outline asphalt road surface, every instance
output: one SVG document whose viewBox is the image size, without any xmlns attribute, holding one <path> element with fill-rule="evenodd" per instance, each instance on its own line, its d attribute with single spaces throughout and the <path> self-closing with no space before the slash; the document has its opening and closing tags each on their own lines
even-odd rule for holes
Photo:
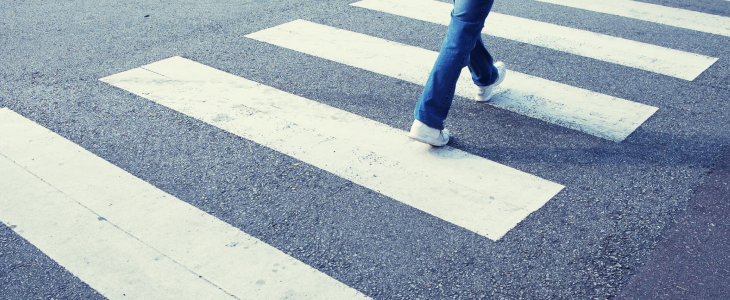
<svg viewBox="0 0 730 300">
<path fill-rule="evenodd" d="M 730 0 L 642 0 L 574 7 L 585 1 L 496 0 L 482 39 L 492 54 L 509 68 L 506 84 L 491 104 L 476 103 L 458 93 L 446 124 L 454 137 L 444 149 L 429 149 L 404 137 L 413 120 L 412 110 L 448 27 L 441 24 L 448 1 L 237 1 L 7 1 L 0 8 L 0 299 L 587 299 L 728 299 L 730 282 L 728 171 L 730 136 Z"/>
</svg>

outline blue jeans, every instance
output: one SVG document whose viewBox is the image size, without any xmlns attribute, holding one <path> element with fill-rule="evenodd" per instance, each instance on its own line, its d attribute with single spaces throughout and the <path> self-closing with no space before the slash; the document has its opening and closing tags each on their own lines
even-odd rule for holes
<svg viewBox="0 0 730 300">
<path fill-rule="evenodd" d="M 437 59 L 424 89 L 416 105 L 414 112 L 414 117 L 428 126 L 440 130 L 444 129 L 443 123 L 446 118 L 454 96 L 456 83 L 464 66 L 468 66 L 475 84 L 481 86 L 490 85 L 496 81 L 498 77 L 497 69 L 493 66 L 493 59 L 483 44 L 481 37 L 481 31 L 484 26 L 485 20 L 492 7 L 494 0 L 454 0 L 454 8 L 451 14 L 451 19 L 446 36 Z"/>
</svg>

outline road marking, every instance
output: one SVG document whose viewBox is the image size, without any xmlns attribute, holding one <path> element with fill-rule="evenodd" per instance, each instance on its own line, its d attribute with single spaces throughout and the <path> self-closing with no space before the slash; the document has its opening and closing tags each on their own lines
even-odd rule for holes
<svg viewBox="0 0 730 300">
<path fill-rule="evenodd" d="M 560 5 L 614 15 L 667 25 L 687 29 L 730 37 L 730 18 L 722 16 L 681 9 L 669 7 L 637 1 L 623 0 L 593 0 L 589 1 L 579 0 L 535 0 L 538 1 Z"/>
<path fill-rule="evenodd" d="M 658 108 L 586 90 L 524 74 L 511 70 L 496 92 L 497 94 L 489 104 L 505 109 L 617 142 L 621 142 L 654 113 Z M 421 85 L 425 85 L 438 53 L 428 50 L 302 20 L 298 20 L 247 35 L 247 37 L 279 46 Z M 465 67 L 457 84 L 456 95 L 471 97 L 475 91 L 469 70 Z"/>
<path fill-rule="evenodd" d="M 408 139 L 405 132 L 363 117 L 285 92 L 179 57 L 174 57 L 100 79 L 103 81 L 195 118 L 303 161 L 437 217 L 492 239 L 497 240 L 533 211 L 537 210 L 561 190 L 563 186 L 474 155 L 450 147 L 434 148 Z"/>
<path fill-rule="evenodd" d="M 482 32 L 486 34 L 574 54 L 630 67 L 692 81 L 713 64 L 717 58 L 672 49 L 587 31 L 491 12 Z M 428 22 L 444 25 L 448 25 L 450 21 L 450 14 L 453 4 L 429 0 L 365 0 L 351 4 L 356 6 Z M 586 3 L 595 1 L 575 1 Z"/>
<path fill-rule="evenodd" d="M 355 290 L 200 210 L 152 186 L 56 134 L 5 108 L 0 111 L 0 220 L 56 261 L 109 299 L 369 299 Z"/>
</svg>

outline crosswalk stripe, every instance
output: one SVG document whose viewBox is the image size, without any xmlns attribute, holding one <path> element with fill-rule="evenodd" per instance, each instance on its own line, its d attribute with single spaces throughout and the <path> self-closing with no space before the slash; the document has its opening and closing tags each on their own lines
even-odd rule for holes
<svg viewBox="0 0 730 300">
<path fill-rule="evenodd" d="M 590 91 L 516 72 L 510 71 L 505 80 L 496 91 L 497 95 L 488 103 L 498 107 L 614 141 L 618 142 L 622 141 L 655 112 L 658 108 Z M 291 22 L 250 34 L 246 37 L 370 71 L 421 85 L 425 85 L 438 53 L 423 49 L 361 34 L 301 20 L 296 20 Z M 465 97 L 472 97 L 474 85 L 467 68 L 465 67 L 457 84 L 456 94 Z"/>
<path fill-rule="evenodd" d="M 0 156 L 0 195 L 0 218 L 6 225 L 11 226 L 23 237 L 61 265 L 109 299 L 235 299 L 212 284 L 206 281 L 108 222 L 99 221 L 99 216 L 84 207 L 5 157 Z"/>
<path fill-rule="evenodd" d="M 535 0 L 538 1 L 560 5 L 614 15 L 646 21 L 666 25 L 708 33 L 730 37 L 730 18 L 728 17 L 664 6 L 632 0 L 593 0 L 589 1 L 579 0 Z"/>
<path fill-rule="evenodd" d="M 474 155 L 450 147 L 434 148 L 408 139 L 403 131 L 369 119 L 291 94 L 179 57 L 174 57 L 100 79 L 101 80 L 237 135 L 296 158 L 437 217 L 492 239 L 497 240 L 533 211 L 537 210 L 561 190 L 563 186 Z"/>
<path fill-rule="evenodd" d="M 108 299 L 369 299 L 364 295 L 299 261 L 139 179 L 56 134 L 4 107 L 0 113 L 0 220 Z"/>
<path fill-rule="evenodd" d="M 687 52 L 582 30 L 491 12 L 482 32 L 486 34 L 574 54 L 643 70 L 692 81 L 719 59 L 711 57 Z M 453 5 L 446 3 L 430 0 L 362 0 L 351 5 L 433 23 L 448 25 L 450 21 L 450 15 Z"/>
</svg>

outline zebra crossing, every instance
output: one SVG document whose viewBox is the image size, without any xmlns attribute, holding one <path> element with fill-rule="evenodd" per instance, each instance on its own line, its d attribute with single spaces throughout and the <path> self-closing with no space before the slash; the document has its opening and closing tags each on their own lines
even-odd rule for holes
<svg viewBox="0 0 730 300">
<path fill-rule="evenodd" d="M 688 80 L 693 80 L 718 59 L 710 57 L 610 36 L 532 20 L 496 13 L 490 13 L 482 33 L 530 44 L 630 67 Z M 451 5 L 447 3 L 437 1 L 409 0 L 402 1 L 392 0 L 363 0 L 350 5 L 423 21 L 445 25 L 449 25 Z M 582 3 L 587 1 L 576 1 Z"/>
<path fill-rule="evenodd" d="M 561 190 L 562 186 L 450 147 L 435 148 L 407 139 L 403 131 L 309 100 L 249 81 L 179 57 L 175 57 L 101 79 L 106 82 L 298 159 L 494 240 L 498 239 L 530 213 L 540 207 Z"/>
<path fill-rule="evenodd" d="M 569 0 L 534 0 L 537 1 L 602 13 L 641 20 L 675 27 L 724 36 L 730 36 L 730 18 L 706 13 L 698 12 L 636 1 L 628 0 L 621 0 L 615 1 L 605 0 L 591 1 Z"/>
<path fill-rule="evenodd" d="M 119 169 L 69 141 L 7 109 L 0 109 L 0 170 L 0 190 L 9 191 L 0 201 L 0 220 L 109 299 L 168 299 L 370 299 L 367 295 Z M 99 79 L 106 83 L 302 161 L 487 238 L 495 242 L 564 189 L 563 185 L 451 147 L 433 148 L 408 140 L 402 130 L 179 57 L 173 57 Z M 611 141 L 622 142 L 662 108 L 607 95 L 518 72 L 512 70 L 490 105 Z M 423 86 L 437 53 L 415 47 L 304 20 L 297 20 L 245 35 L 250 39 Z M 716 58 L 500 14 L 493 12 L 483 33 L 690 81 L 715 64 Z M 448 16 L 448 3 L 428 0 L 363 0 L 350 5 L 443 25 Z M 626 14 L 606 7 L 623 8 L 634 13 L 642 4 L 630 1 L 601 6 L 578 6 L 581 1 L 537 0 L 727 36 L 727 32 L 705 28 L 730 28 L 730 22 L 718 16 L 706 27 L 695 27 L 650 16 Z M 470 76 L 465 69 L 457 85 L 457 96 L 470 97 Z M 497 24 L 509 24 L 517 30 L 509 31 Z"/>
<path fill-rule="evenodd" d="M 511 111 L 617 142 L 622 141 L 654 113 L 657 108 L 543 79 L 518 72 L 510 71 L 510 75 L 495 91 L 495 95 L 489 104 Z M 420 48 L 399 44 L 302 20 L 298 20 L 251 34 L 247 37 L 370 71 L 424 86 L 438 53 Z M 456 95 L 469 98 L 473 95 L 473 84 L 469 71 L 465 67 L 457 83 Z"/>
<path fill-rule="evenodd" d="M 0 109 L 0 169 L 0 190 L 7 191 L 0 199 L 0 219 L 65 267 L 110 299 L 284 299 L 369 299 L 360 293 L 200 210 L 158 189 L 94 155 L 77 145 L 7 109 Z"/>
</svg>

